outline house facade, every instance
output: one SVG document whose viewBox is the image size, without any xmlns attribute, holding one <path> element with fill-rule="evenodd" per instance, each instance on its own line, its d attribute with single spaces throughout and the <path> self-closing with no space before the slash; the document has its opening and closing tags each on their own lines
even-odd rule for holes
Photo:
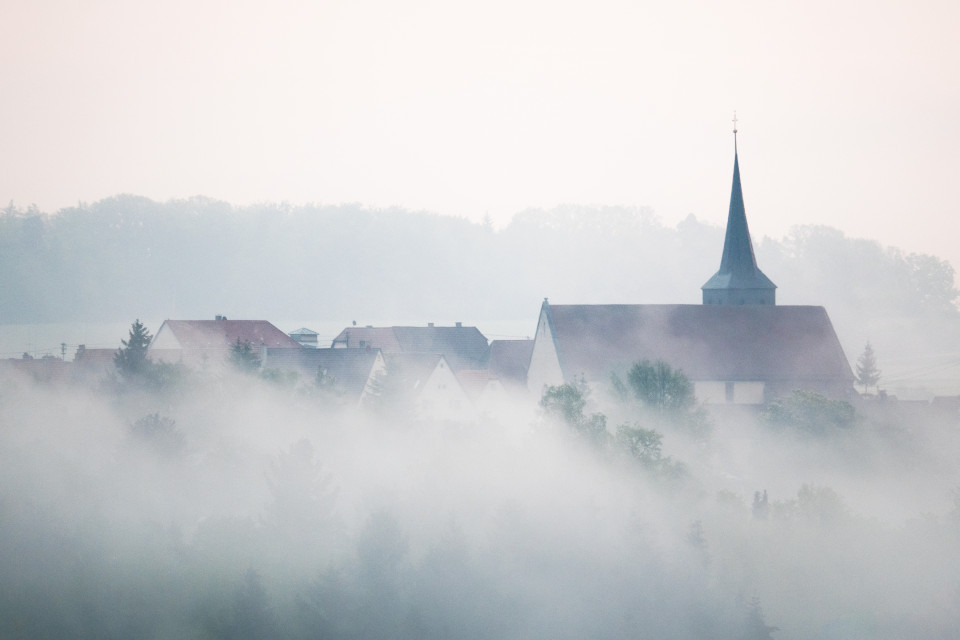
<svg viewBox="0 0 960 640">
<path fill-rule="evenodd" d="M 386 373 L 385 361 L 379 349 L 357 349 L 310 348 L 296 349 L 267 347 L 262 350 L 261 363 L 263 370 L 291 371 L 297 373 L 301 382 L 306 385 L 314 385 L 328 392 L 333 397 L 340 398 L 344 404 L 361 404 L 376 392 L 377 380 Z"/>
<path fill-rule="evenodd" d="M 249 343 L 255 353 L 260 354 L 262 349 L 269 348 L 303 349 L 301 345 L 268 321 L 262 320 L 229 320 L 221 315 L 213 320 L 166 320 L 154 336 L 148 349 L 148 358 L 158 362 L 181 363 L 194 368 L 220 368 L 225 365 L 236 342 Z"/>
<path fill-rule="evenodd" d="M 453 370 L 486 368 L 489 355 L 489 345 L 485 336 L 475 327 L 465 327 L 459 322 L 454 326 L 436 326 L 431 323 L 426 326 L 360 327 L 347 327 L 332 341 L 331 348 L 371 348 L 380 349 L 385 355 L 418 353 L 443 355 L 449 365 Z"/>
</svg>

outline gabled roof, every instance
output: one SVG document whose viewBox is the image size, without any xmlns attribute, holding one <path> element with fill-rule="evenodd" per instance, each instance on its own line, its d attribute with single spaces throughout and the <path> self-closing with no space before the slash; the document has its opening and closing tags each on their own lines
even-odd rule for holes
<svg viewBox="0 0 960 640">
<path fill-rule="evenodd" d="M 166 320 L 158 331 L 157 336 L 166 328 L 173 334 L 182 349 L 229 349 L 238 339 L 242 342 L 248 342 L 255 347 L 262 345 L 271 348 L 303 348 L 300 344 L 266 320 L 235 320 L 222 319 L 218 320 Z"/>
<path fill-rule="evenodd" d="M 419 352 L 421 353 L 396 353 L 384 355 L 388 375 L 401 381 L 401 388 L 410 391 L 420 390 L 444 358 L 441 354 Z"/>
<path fill-rule="evenodd" d="M 775 289 L 776 285 L 758 268 L 746 218 L 739 171 L 738 156 L 735 146 L 735 161 L 726 232 L 720 268 L 717 273 L 703 285 L 702 289 Z"/>
<path fill-rule="evenodd" d="M 611 371 L 623 371 L 637 361 L 662 359 L 694 380 L 757 380 L 776 381 L 829 380 L 852 384 L 853 375 L 825 309 L 817 306 L 633 305 L 550 305 L 543 303 L 564 377 L 584 375 L 589 379 L 605 379 Z"/>
<path fill-rule="evenodd" d="M 263 364 L 264 369 L 275 369 L 298 372 L 304 381 L 313 383 L 319 371 L 323 370 L 330 379 L 335 389 L 349 395 L 359 397 L 363 392 L 370 377 L 380 351 L 375 349 L 336 349 L 330 348 L 306 349 L 268 348 L 265 353 Z"/>
<path fill-rule="evenodd" d="M 300 328 L 300 329 L 290 332 L 289 336 L 317 336 L 318 333 L 307 328 Z"/>
<path fill-rule="evenodd" d="M 485 369 L 480 369 L 474 370 L 466 369 L 460 371 L 455 374 L 459 383 L 467 395 L 472 401 L 476 401 L 490 384 L 498 384 L 500 379 L 489 370 Z"/>
<path fill-rule="evenodd" d="M 535 341 L 527 338 L 527 340 L 495 340 L 490 343 L 490 355 L 488 368 L 492 374 L 503 380 L 525 384 Z"/>
<path fill-rule="evenodd" d="M 333 346 L 358 347 L 362 346 L 382 349 L 384 354 L 411 353 L 421 353 L 442 354 L 453 370 L 485 368 L 487 361 L 489 350 L 488 341 L 477 328 L 460 326 L 446 327 L 429 326 L 425 327 L 399 326 L 395 327 L 350 327 L 342 331 L 333 341 Z"/>
</svg>

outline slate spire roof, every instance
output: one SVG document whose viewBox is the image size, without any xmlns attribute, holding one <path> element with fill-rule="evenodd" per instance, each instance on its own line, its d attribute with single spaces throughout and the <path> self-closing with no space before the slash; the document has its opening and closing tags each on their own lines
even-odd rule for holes
<svg viewBox="0 0 960 640">
<path fill-rule="evenodd" d="M 756 261 L 745 213 L 738 158 L 735 128 L 735 161 L 726 232 L 720 268 L 716 274 L 702 287 L 705 304 L 773 304 L 776 286 L 759 268 Z"/>
</svg>

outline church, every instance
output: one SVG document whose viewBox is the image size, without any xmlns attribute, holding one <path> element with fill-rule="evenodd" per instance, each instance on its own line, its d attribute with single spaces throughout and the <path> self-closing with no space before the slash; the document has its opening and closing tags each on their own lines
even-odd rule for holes
<svg viewBox="0 0 960 640">
<path fill-rule="evenodd" d="M 542 304 L 527 376 L 528 390 L 539 395 L 545 386 L 581 380 L 594 385 L 608 384 L 613 373 L 622 376 L 635 362 L 660 360 L 681 371 L 693 382 L 697 400 L 706 404 L 761 405 L 797 390 L 812 391 L 834 398 L 847 398 L 853 394 L 854 375 L 825 309 L 821 306 L 778 306 L 775 301 L 776 285 L 759 269 L 747 225 L 734 128 L 735 155 L 732 188 L 724 243 L 719 270 L 702 286 L 702 305 L 670 304 L 551 305 L 546 298 Z"/>
</svg>

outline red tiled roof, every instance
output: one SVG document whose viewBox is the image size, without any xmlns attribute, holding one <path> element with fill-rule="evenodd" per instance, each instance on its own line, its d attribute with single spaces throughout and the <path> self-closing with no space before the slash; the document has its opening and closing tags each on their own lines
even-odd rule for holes
<svg viewBox="0 0 960 640">
<path fill-rule="evenodd" d="M 255 347 L 262 345 L 271 348 L 303 348 L 300 344 L 266 320 L 166 320 L 161 327 L 165 326 L 174 334 L 182 349 L 217 349 L 230 348 L 238 339 L 242 342 L 248 342 Z"/>
</svg>

